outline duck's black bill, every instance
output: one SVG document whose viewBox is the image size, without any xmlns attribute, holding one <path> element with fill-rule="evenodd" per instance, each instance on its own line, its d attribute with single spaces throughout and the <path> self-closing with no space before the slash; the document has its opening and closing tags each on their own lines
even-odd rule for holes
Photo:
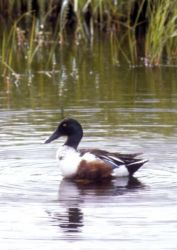
<svg viewBox="0 0 177 250">
<path fill-rule="evenodd" d="M 45 142 L 45 144 L 49 143 L 59 138 L 60 136 L 60 135 L 56 130 Z"/>
</svg>

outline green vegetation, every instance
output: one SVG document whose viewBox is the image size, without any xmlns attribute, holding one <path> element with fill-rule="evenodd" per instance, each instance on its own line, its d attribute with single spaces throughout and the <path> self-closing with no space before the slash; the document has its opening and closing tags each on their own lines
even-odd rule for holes
<svg viewBox="0 0 177 250">
<path fill-rule="evenodd" d="M 166 55 L 169 61 L 174 58 L 177 57 L 177 1 L 172 1 L 161 0 L 157 1 L 154 1 L 154 4 L 152 6 L 148 6 L 149 25 L 147 30 L 145 46 L 146 46 L 146 52 L 145 54 L 149 61 L 152 65 L 158 65 L 162 62 L 162 57 Z"/>
<path fill-rule="evenodd" d="M 105 40 L 111 48 L 112 54 L 112 63 L 119 64 L 122 59 L 132 66 L 142 63 L 146 66 L 157 66 L 165 63 L 176 65 L 177 49 L 177 1 L 165 0 L 116 0 L 112 1 L 108 0 L 53 0 L 49 1 L 45 0 L 8 0 L 6 1 L 0 1 L 0 37 L 0 52 L 1 74 L 5 77 L 11 74 L 18 80 L 18 63 L 26 65 L 26 73 L 30 74 L 31 70 L 32 64 L 42 59 L 42 53 L 48 53 L 48 62 L 45 62 L 45 66 L 42 70 L 55 67 L 55 53 L 57 49 L 71 42 L 77 46 L 83 44 L 92 44 L 95 38 Z M 15 63 L 12 59 L 16 58 Z"/>
</svg>

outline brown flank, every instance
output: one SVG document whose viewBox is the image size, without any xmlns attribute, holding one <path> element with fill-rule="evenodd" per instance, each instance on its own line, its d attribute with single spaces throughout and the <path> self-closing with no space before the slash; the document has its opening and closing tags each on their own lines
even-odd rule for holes
<svg viewBox="0 0 177 250">
<path fill-rule="evenodd" d="M 108 165 L 101 161 L 99 161 L 87 162 L 86 160 L 82 160 L 79 165 L 77 174 L 76 174 L 75 178 L 78 179 L 96 180 L 99 180 L 109 178 L 111 177 L 112 170 L 111 166 Z"/>
</svg>

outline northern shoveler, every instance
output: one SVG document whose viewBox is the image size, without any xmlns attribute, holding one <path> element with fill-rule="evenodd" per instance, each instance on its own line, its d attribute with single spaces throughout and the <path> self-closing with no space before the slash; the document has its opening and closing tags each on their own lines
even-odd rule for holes
<svg viewBox="0 0 177 250">
<path fill-rule="evenodd" d="M 79 142 L 80 142 L 83 136 L 83 130 L 81 124 L 77 120 L 70 118 L 65 118 L 58 126 L 54 133 L 44 143 L 49 143 L 54 140 L 62 136 L 66 136 L 67 138 L 66 142 L 58 150 L 56 156 L 59 162 L 59 166 L 64 177 L 70 178 L 90 180 L 101 180 L 110 178 L 115 175 L 120 177 L 125 176 L 131 176 L 148 160 L 144 160 L 137 157 L 140 153 L 134 154 L 130 154 L 112 153 L 107 151 L 94 148 L 90 149 L 78 149 Z"/>
</svg>

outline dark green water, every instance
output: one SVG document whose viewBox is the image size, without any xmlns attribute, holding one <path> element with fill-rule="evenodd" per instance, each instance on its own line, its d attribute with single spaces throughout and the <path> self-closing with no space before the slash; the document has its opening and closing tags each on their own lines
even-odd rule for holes
<svg viewBox="0 0 177 250">
<path fill-rule="evenodd" d="M 1 128 L 0 153 L 0 184 L 1 188 L 0 203 L 0 244 L 2 249 L 35 249 L 51 250 L 58 249 L 109 249 L 146 249 L 177 249 L 176 235 L 177 231 L 177 183 L 176 179 L 177 171 L 177 74 L 176 68 L 166 67 L 146 69 L 142 67 L 131 68 L 124 65 L 120 66 L 112 60 L 111 52 L 107 44 L 97 44 L 92 48 L 64 48 L 56 53 L 56 64 L 52 73 L 52 66 L 46 67 L 46 52 L 38 56 L 32 67 L 30 74 L 21 61 L 15 62 L 16 70 L 20 75 L 20 81 L 15 83 L 14 77 L 8 81 L 1 78 L 0 87 L 0 124 Z M 55 128 L 60 120 L 66 116 L 71 116 L 77 119 L 82 123 L 85 132 L 81 147 L 95 147 L 127 153 L 144 152 L 144 157 L 150 161 L 136 173 L 134 183 L 130 182 L 126 179 L 119 179 L 107 185 L 97 186 L 81 187 L 62 179 L 55 158 L 55 153 L 58 146 L 62 144 L 62 140 L 49 145 L 42 144 Z"/>
</svg>

